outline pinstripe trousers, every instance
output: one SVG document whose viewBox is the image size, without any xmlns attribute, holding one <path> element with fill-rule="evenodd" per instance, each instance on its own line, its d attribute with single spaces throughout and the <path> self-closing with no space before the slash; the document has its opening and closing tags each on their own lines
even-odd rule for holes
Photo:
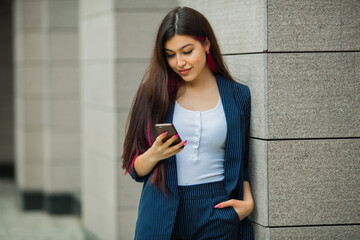
<svg viewBox="0 0 360 240">
<path fill-rule="evenodd" d="M 238 239 L 239 221 L 238 215 L 235 210 L 231 207 L 219 209 L 214 208 L 214 206 L 223 201 L 229 200 L 229 197 L 225 189 L 224 182 L 216 182 L 187 186 L 179 186 L 180 201 L 178 210 L 172 235 L 172 240 L 211 240 L 233 240 Z"/>
</svg>

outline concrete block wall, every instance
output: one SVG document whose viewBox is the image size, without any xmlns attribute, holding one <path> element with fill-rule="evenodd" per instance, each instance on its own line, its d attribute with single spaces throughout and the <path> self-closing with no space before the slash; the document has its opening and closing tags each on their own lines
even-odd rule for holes
<svg viewBox="0 0 360 240">
<path fill-rule="evenodd" d="M 45 109 L 46 113 L 45 134 L 45 152 L 46 166 L 44 179 L 45 181 L 45 193 L 56 194 L 69 193 L 80 194 L 80 102 L 79 59 L 79 54 L 78 7 L 78 0 L 72 0 L 60 1 L 54 0 L 49 0 L 45 3 L 47 15 L 44 28 L 46 36 L 47 46 L 46 52 L 47 58 L 46 62 L 47 66 L 45 75 L 46 101 Z"/>
<path fill-rule="evenodd" d="M 258 0 L 256 1 L 226 1 L 220 5 L 217 1 L 180 1 L 181 5 L 194 7 L 200 11 L 209 19 L 218 37 L 229 68 L 236 79 L 248 85 L 252 93 L 251 140 L 250 142 L 252 189 L 256 205 L 251 217 L 257 239 L 356 239 L 360 237 L 359 216 L 359 208 L 360 192 L 357 186 L 359 181 L 360 132 L 360 77 L 359 70 L 360 32 L 359 1 L 304 1 Z"/>
<path fill-rule="evenodd" d="M 0 56 L 0 178 L 14 174 L 8 171 L 14 164 L 14 114 L 13 107 L 14 109 L 13 90 L 14 86 L 13 81 L 13 56 L 12 52 L 13 40 L 13 31 L 12 26 L 13 22 L 12 17 L 12 3 L 10 0 L 0 1 L 0 52 L 2 53 Z"/>
<path fill-rule="evenodd" d="M 19 0 L 14 2 L 14 36 L 15 42 L 14 46 L 15 62 L 15 121 L 16 153 L 16 179 L 18 187 L 21 191 L 42 192 L 44 188 L 44 169 L 45 165 L 44 158 L 44 117 L 45 119 L 44 105 L 45 99 L 44 88 L 46 61 L 44 49 L 45 43 L 43 29 L 44 7 L 41 1 L 26 1 Z"/>
<path fill-rule="evenodd" d="M 14 2 L 15 35 L 15 57 L 16 87 L 15 91 L 16 111 L 16 160 L 17 182 L 21 195 L 24 209 L 40 209 L 44 208 L 50 213 L 72 213 L 74 200 L 76 205 L 80 192 L 80 131 L 79 72 L 78 27 L 78 0 L 59 1 L 55 0 L 42 1 L 38 0 L 19 0 Z"/>
</svg>

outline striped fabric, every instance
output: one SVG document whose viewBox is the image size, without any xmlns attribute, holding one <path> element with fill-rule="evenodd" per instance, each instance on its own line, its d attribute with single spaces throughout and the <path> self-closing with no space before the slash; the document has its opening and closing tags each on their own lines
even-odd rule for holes
<svg viewBox="0 0 360 240">
<path fill-rule="evenodd" d="M 248 155 L 248 145 L 250 114 L 250 92 L 248 87 L 239 83 L 234 83 L 218 75 L 216 77 L 219 90 L 225 113 L 228 130 L 226 140 L 225 158 L 224 169 L 225 169 L 224 178 L 225 189 L 229 197 L 236 199 L 243 199 L 243 181 L 250 181 L 247 169 Z M 138 218 L 136 226 L 135 235 L 135 240 L 164 240 L 171 239 L 171 235 L 173 230 L 177 212 L 179 205 L 179 194 L 177 180 L 176 155 L 165 160 L 165 167 L 166 185 L 168 189 L 166 197 L 160 190 L 150 183 L 153 173 L 141 178 L 137 176 L 135 170 L 129 172 L 136 181 L 144 183 L 139 205 Z M 245 240 L 252 240 L 253 236 L 252 225 L 247 217 L 239 223 L 239 235 L 238 239 Z M 164 122 L 171 123 L 173 118 L 174 104 L 169 107 L 166 118 Z"/>
<path fill-rule="evenodd" d="M 232 207 L 217 209 L 213 207 L 221 202 L 229 200 L 229 197 L 225 189 L 223 180 L 218 182 L 215 182 L 193 185 L 179 187 L 179 194 L 180 202 L 173 232 L 172 240 L 183 240 L 187 239 L 200 240 L 208 239 L 227 240 L 238 240 L 239 224 L 239 218 L 236 212 Z"/>
</svg>

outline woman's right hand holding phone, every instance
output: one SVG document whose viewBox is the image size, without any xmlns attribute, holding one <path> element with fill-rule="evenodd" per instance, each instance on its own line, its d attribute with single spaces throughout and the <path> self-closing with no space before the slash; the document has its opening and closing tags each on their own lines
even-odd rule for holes
<svg viewBox="0 0 360 240">
<path fill-rule="evenodd" d="M 172 146 L 170 146 L 178 137 L 178 135 L 175 135 L 169 138 L 167 141 L 163 142 L 163 141 L 166 137 L 168 132 L 164 132 L 157 137 L 151 148 L 149 148 L 144 154 L 150 159 L 148 160 L 156 163 L 160 161 L 168 158 L 176 154 L 182 150 L 184 145 L 186 145 L 187 141 L 184 141 Z"/>
<path fill-rule="evenodd" d="M 183 141 L 175 145 L 170 146 L 178 137 L 178 135 L 174 135 L 164 142 L 163 141 L 168 133 L 166 131 L 158 136 L 152 146 L 145 152 L 137 157 L 134 165 L 137 175 L 140 177 L 144 176 L 151 172 L 151 171 L 159 161 L 166 159 L 180 152 L 183 148 L 186 145 L 187 141 Z"/>
</svg>

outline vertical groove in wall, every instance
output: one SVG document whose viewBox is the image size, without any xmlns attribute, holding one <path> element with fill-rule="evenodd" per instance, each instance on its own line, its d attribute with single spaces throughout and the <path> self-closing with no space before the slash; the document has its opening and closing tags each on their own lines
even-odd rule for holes
<svg viewBox="0 0 360 240">
<path fill-rule="evenodd" d="M 269 111 L 268 106 L 268 58 L 269 38 L 269 33 L 268 35 L 269 29 L 269 0 L 266 0 L 266 23 L 265 27 L 266 35 L 265 33 L 266 39 L 266 49 L 265 53 L 266 61 L 266 65 L 264 70 L 265 72 L 264 77 L 265 75 L 265 87 L 264 96 L 266 111 L 265 110 L 266 118 L 266 124 L 265 128 L 266 138 L 269 138 L 269 133 L 268 128 L 269 124 L 268 111 Z M 269 200 L 269 167 L 268 150 L 268 146 L 269 142 L 266 142 L 266 178 L 267 198 L 266 208 L 267 210 L 267 234 L 266 234 L 268 239 L 270 239 L 270 231 L 269 227 L 270 223 Z"/>
</svg>

